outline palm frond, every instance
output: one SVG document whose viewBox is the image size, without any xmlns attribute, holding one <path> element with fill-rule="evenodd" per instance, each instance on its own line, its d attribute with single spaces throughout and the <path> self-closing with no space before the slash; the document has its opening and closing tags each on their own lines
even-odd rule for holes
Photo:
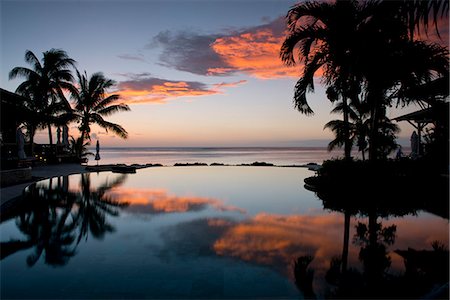
<svg viewBox="0 0 450 300">
<path fill-rule="evenodd" d="M 40 76 L 33 70 L 23 67 L 14 67 L 9 73 L 9 78 L 10 80 L 19 77 L 32 78 L 36 78 Z"/>
<path fill-rule="evenodd" d="M 295 86 L 294 99 L 294 107 L 300 112 L 306 115 L 313 115 L 314 113 L 313 111 L 307 102 L 306 96 L 306 92 L 310 83 L 303 77 L 297 81 L 297 82 Z"/>
<path fill-rule="evenodd" d="M 119 100 L 120 99 L 120 95 L 116 94 L 112 94 L 104 98 L 98 99 L 98 100 L 96 104 L 94 110 L 98 111 L 98 110 L 102 109 Z"/>
<path fill-rule="evenodd" d="M 115 105 L 109 106 L 97 111 L 97 113 L 103 116 L 108 116 L 117 112 L 124 111 L 130 111 L 130 108 L 125 104 L 117 104 L 119 105 Z"/>
<path fill-rule="evenodd" d="M 128 138 L 128 132 L 121 126 L 117 124 L 106 121 L 102 118 L 99 117 L 99 115 L 94 115 L 93 120 L 101 127 L 107 130 L 107 131 L 110 130 L 114 133 L 120 137 L 124 139 Z"/>
<path fill-rule="evenodd" d="M 314 56 L 313 60 L 308 63 L 304 68 L 303 75 L 297 82 L 294 89 L 294 105 L 297 110 L 302 113 L 307 115 L 311 115 L 314 113 L 310 107 L 307 102 L 306 95 L 307 92 L 314 92 L 314 75 L 318 69 L 322 66 L 322 53 L 318 53 Z"/>
<path fill-rule="evenodd" d="M 42 70 L 42 66 L 39 60 L 33 52 L 29 50 L 27 50 L 25 54 L 25 61 L 33 66 L 35 71 L 37 72 L 41 72 Z"/>
<path fill-rule="evenodd" d="M 90 125 L 96 122 L 99 126 L 112 131 L 120 137 L 127 138 L 128 134 L 122 126 L 104 120 L 103 116 L 108 116 L 120 111 L 128 111 L 131 109 L 125 104 L 119 103 L 121 104 L 110 105 L 119 99 L 119 95 L 113 94 L 106 97 L 106 89 L 114 85 L 114 81 L 107 78 L 100 72 L 94 73 L 89 78 L 85 70 L 84 75 L 77 70 L 76 71 L 76 75 L 78 79 L 78 83 L 79 87 L 70 94 L 75 103 L 74 114 L 76 119 L 80 122 L 79 130 L 89 138 L 90 130 Z"/>
</svg>

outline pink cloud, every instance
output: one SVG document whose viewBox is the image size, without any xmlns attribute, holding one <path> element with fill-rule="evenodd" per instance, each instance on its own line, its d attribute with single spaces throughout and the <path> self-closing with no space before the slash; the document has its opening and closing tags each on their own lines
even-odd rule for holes
<svg viewBox="0 0 450 300">
<path fill-rule="evenodd" d="M 294 67 L 288 67 L 283 64 L 279 58 L 280 47 L 285 36 L 276 36 L 274 32 L 271 28 L 261 28 L 259 29 L 239 34 L 235 36 L 229 36 L 216 39 L 211 46 L 214 51 L 229 65 L 229 69 L 233 69 L 257 78 L 264 79 L 288 77 L 297 77 L 299 74 L 299 69 Z M 209 75 L 220 74 L 224 70 L 209 69 Z"/>
<path fill-rule="evenodd" d="M 123 202 L 129 203 L 127 210 L 132 212 L 153 214 L 172 213 L 180 213 L 192 211 L 199 211 L 205 209 L 209 206 L 218 211 L 232 211 L 245 214 L 245 210 L 235 206 L 229 205 L 225 205 L 222 200 L 193 196 L 180 196 L 170 195 L 166 190 L 156 189 L 132 189 L 121 187 L 117 187 L 108 191 L 108 195 Z"/>
<path fill-rule="evenodd" d="M 236 86 L 247 82 L 243 80 L 236 82 L 225 82 L 209 85 L 201 82 L 193 81 L 179 81 L 167 80 L 153 77 L 137 76 L 130 74 L 126 76 L 130 79 L 128 80 L 119 82 L 116 93 L 120 94 L 122 100 L 129 104 L 143 104 L 148 103 L 163 104 L 170 100 L 172 100 L 183 97 L 195 97 L 219 94 L 223 93 L 222 88 Z"/>
<path fill-rule="evenodd" d="M 217 94 L 219 92 L 210 88 L 209 86 L 201 82 L 187 81 L 176 81 L 168 80 L 152 77 L 148 77 L 144 78 L 138 78 L 126 81 L 119 82 L 118 87 L 118 92 L 123 100 L 129 104 L 156 103 L 165 103 L 169 100 L 182 97 L 194 97 Z"/>
</svg>

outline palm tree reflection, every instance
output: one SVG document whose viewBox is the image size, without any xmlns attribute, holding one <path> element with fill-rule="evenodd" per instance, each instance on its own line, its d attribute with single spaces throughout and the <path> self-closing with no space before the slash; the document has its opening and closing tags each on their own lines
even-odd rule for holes
<svg viewBox="0 0 450 300">
<path fill-rule="evenodd" d="M 89 233 L 95 238 L 102 239 L 106 233 L 114 231 L 114 227 L 107 222 L 107 216 L 118 216 L 121 209 L 128 204 L 114 200 L 106 192 L 112 188 L 123 184 L 127 175 L 123 174 L 110 181 L 103 182 L 98 187 L 92 186 L 89 172 L 81 175 L 79 190 L 69 190 L 69 176 L 64 176 L 50 179 L 46 182 L 32 185 L 26 192 L 24 196 L 26 205 L 16 218 L 16 224 L 18 228 L 26 237 L 25 241 L 12 240 L 1 243 L 2 253 L 1 259 L 18 251 L 29 248 L 34 246 L 34 252 L 27 257 L 27 266 L 34 266 L 44 252 L 45 263 L 50 265 L 59 266 L 65 265 L 76 253 L 76 249 L 83 237 L 87 240 Z"/>
<path fill-rule="evenodd" d="M 356 194 L 349 193 L 342 189 L 332 188 L 328 186 L 307 186 L 308 189 L 313 190 L 323 202 L 324 208 L 343 213 L 344 223 L 343 233 L 344 239 L 342 255 L 331 259 L 330 266 L 324 277 L 329 286 L 327 291 L 321 291 L 326 297 L 335 298 L 382 298 L 423 297 L 430 293 L 435 297 L 448 296 L 448 250 L 440 244 L 435 242 L 433 247 L 435 251 L 423 250 L 398 250 L 391 252 L 387 249 L 395 244 L 397 229 L 396 225 L 383 226 L 381 219 L 391 217 L 402 217 L 408 215 L 414 215 L 423 208 L 418 198 L 412 196 L 407 200 L 401 201 L 401 205 L 393 201 L 397 195 L 388 192 L 381 200 L 373 195 L 369 195 L 358 189 Z M 353 215 L 367 218 L 367 223 L 358 222 L 355 228 L 355 232 L 352 243 L 360 248 L 358 257 L 362 264 L 362 269 L 359 270 L 348 266 L 348 261 L 350 237 L 350 219 Z M 389 272 L 391 265 L 391 255 L 397 254 L 404 258 L 406 268 L 404 273 L 396 274 Z M 296 281 L 303 280 L 303 285 L 296 284 L 305 296 L 314 294 L 309 288 L 314 285 L 308 284 L 308 279 L 302 279 L 298 270 L 293 269 Z M 433 290 L 435 286 L 440 287 L 437 291 Z M 363 200 L 360 195 L 365 195 Z M 390 201 L 395 205 L 389 205 Z M 439 260 L 440 264 L 435 262 Z"/>
<path fill-rule="evenodd" d="M 122 174 L 111 182 L 105 182 L 96 189 L 91 189 L 90 173 L 82 174 L 81 181 L 81 192 L 78 196 L 78 200 L 76 203 L 78 210 L 75 217 L 75 221 L 79 228 L 79 233 L 77 241 L 77 245 L 84 236 L 86 241 L 90 232 L 94 238 L 102 239 L 107 232 L 113 232 L 114 228 L 112 225 L 106 222 L 106 216 L 118 216 L 121 208 L 125 207 L 129 204 L 117 201 L 107 194 L 106 192 L 112 188 L 122 185 L 128 175 Z"/>
</svg>

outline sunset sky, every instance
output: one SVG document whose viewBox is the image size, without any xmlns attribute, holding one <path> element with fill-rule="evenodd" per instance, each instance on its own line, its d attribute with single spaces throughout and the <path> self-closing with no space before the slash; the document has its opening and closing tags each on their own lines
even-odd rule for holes
<svg viewBox="0 0 450 300">
<path fill-rule="evenodd" d="M 64 49 L 77 63 L 77 68 L 90 74 L 100 71 L 117 82 L 115 89 L 132 110 L 112 116 L 108 120 L 121 124 L 129 133 L 129 140 L 124 140 L 93 127 L 93 138 L 99 138 L 104 146 L 324 146 L 333 138 L 331 132 L 322 128 L 325 123 L 341 116 L 328 114 L 332 108 L 318 82 L 315 94 L 309 94 L 308 100 L 316 114 L 311 117 L 303 116 L 294 109 L 292 101 L 294 85 L 301 72 L 300 67 L 284 67 L 278 56 L 283 37 L 285 14 L 296 1 L 283 0 L 197 1 L 9 1 L 1 0 L 1 87 L 13 92 L 22 80 L 8 80 L 8 73 L 15 66 L 28 66 L 24 60 L 25 50 L 32 50 L 40 59 L 43 52 L 53 48 Z M 407 144 L 413 128 L 407 123 L 401 124 L 403 141 Z M 49 142 L 45 131 L 36 136 L 36 142 Z M 412 110 L 390 111 L 387 116 L 394 117 Z M 75 136 L 79 134 L 75 124 L 71 125 L 70 134 Z"/>
</svg>

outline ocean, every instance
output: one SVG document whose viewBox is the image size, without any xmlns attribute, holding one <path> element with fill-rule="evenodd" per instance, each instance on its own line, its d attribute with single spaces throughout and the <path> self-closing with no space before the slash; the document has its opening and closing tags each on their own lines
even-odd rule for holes
<svg viewBox="0 0 450 300">
<path fill-rule="evenodd" d="M 100 148 L 100 155 L 101 159 L 98 164 L 145 164 L 150 163 L 154 164 L 158 163 L 163 165 L 170 166 L 176 163 L 220 163 L 233 165 L 254 163 L 255 161 L 261 162 L 272 163 L 276 165 L 298 165 L 310 163 L 316 163 L 320 164 L 325 160 L 343 156 L 343 150 L 338 150 L 330 152 L 324 147 L 227 147 L 223 148 L 207 147 L 170 147 L 165 148 L 151 147 L 132 147 L 126 148 L 110 147 Z M 91 155 L 88 164 L 93 165 L 97 163 Z M 95 148 L 89 150 L 95 153 Z M 353 156 L 358 156 L 356 150 Z"/>
</svg>

